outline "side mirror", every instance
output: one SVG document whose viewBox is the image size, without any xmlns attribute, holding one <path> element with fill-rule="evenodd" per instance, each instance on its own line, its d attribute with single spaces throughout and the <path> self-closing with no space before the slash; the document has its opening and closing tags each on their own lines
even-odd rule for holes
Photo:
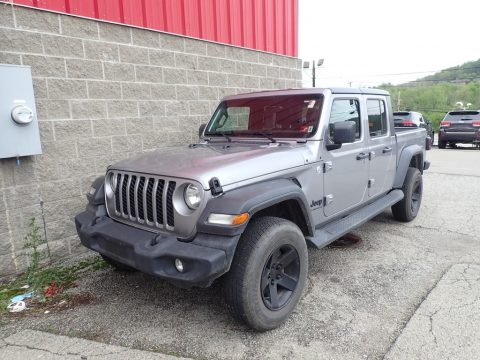
<svg viewBox="0 0 480 360">
<path fill-rule="evenodd" d="M 342 122 L 338 122 L 333 124 L 333 139 L 332 137 L 333 144 L 327 145 L 327 150 L 332 150 L 340 148 L 342 144 L 355 142 L 356 132 L 356 123 L 353 121 L 344 121 Z"/>
<path fill-rule="evenodd" d="M 207 124 L 201 124 L 199 127 L 198 133 L 199 137 L 201 137 Z"/>
</svg>

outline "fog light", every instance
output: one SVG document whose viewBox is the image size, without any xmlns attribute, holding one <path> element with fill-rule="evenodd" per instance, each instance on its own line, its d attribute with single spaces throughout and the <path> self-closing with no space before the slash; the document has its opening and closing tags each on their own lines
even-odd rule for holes
<svg viewBox="0 0 480 360">
<path fill-rule="evenodd" d="M 184 271 L 184 267 L 182 262 L 179 258 L 175 259 L 175 266 L 178 272 L 182 272 Z"/>
</svg>

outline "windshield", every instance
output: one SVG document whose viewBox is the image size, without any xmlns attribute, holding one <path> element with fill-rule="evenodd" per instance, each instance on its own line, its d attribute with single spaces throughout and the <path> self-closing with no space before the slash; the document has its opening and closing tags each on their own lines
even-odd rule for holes
<svg viewBox="0 0 480 360">
<path fill-rule="evenodd" d="M 218 107 L 206 128 L 205 135 L 210 136 L 267 136 L 283 138 L 309 138 L 316 132 L 323 103 L 323 96 L 318 94 L 309 95 L 288 95 L 246 98 L 223 101 Z"/>
</svg>

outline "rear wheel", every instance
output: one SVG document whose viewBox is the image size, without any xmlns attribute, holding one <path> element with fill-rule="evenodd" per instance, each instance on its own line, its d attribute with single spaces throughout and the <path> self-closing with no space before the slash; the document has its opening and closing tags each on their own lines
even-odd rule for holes
<svg viewBox="0 0 480 360">
<path fill-rule="evenodd" d="M 404 222 L 412 221 L 417 215 L 420 208 L 423 191 L 423 181 L 421 172 L 416 168 L 410 167 L 407 172 L 402 189 L 405 197 L 399 202 L 392 206 L 392 213 L 396 220 Z"/>
<path fill-rule="evenodd" d="M 441 149 L 445 149 L 447 144 L 447 142 L 445 141 L 440 141 L 439 139 L 438 144 L 438 148 Z"/>
<path fill-rule="evenodd" d="M 295 224 L 285 219 L 270 217 L 263 217 L 252 220 L 239 242 L 230 271 L 226 276 L 224 284 L 225 299 L 228 308 L 233 315 L 257 331 L 266 331 L 277 327 L 285 321 L 298 303 L 304 289 L 308 270 L 308 256 L 306 243 L 303 234 Z"/>
</svg>

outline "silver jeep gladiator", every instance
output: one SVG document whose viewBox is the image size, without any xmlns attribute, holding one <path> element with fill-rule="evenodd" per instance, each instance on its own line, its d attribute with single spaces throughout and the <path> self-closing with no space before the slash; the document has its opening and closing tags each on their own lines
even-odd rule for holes
<svg viewBox="0 0 480 360">
<path fill-rule="evenodd" d="M 89 192 L 87 209 L 75 217 L 78 235 L 85 246 L 101 254 L 107 262 L 122 270 L 138 270 L 167 280 L 179 286 L 208 286 L 222 276 L 225 301 L 231 313 L 257 331 L 263 331 L 277 327 L 292 313 L 304 290 L 308 271 L 307 243 L 321 249 L 390 207 L 394 218 L 400 221 L 411 221 L 417 216 L 422 198 L 422 173 L 430 166 L 425 157 L 426 129 L 395 129 L 390 97 L 387 92 L 373 89 L 308 89 L 269 91 L 229 96 L 222 100 L 207 125 L 200 126 L 200 142 L 169 150 L 158 150 L 109 166 L 105 176 L 95 180 Z"/>
</svg>

